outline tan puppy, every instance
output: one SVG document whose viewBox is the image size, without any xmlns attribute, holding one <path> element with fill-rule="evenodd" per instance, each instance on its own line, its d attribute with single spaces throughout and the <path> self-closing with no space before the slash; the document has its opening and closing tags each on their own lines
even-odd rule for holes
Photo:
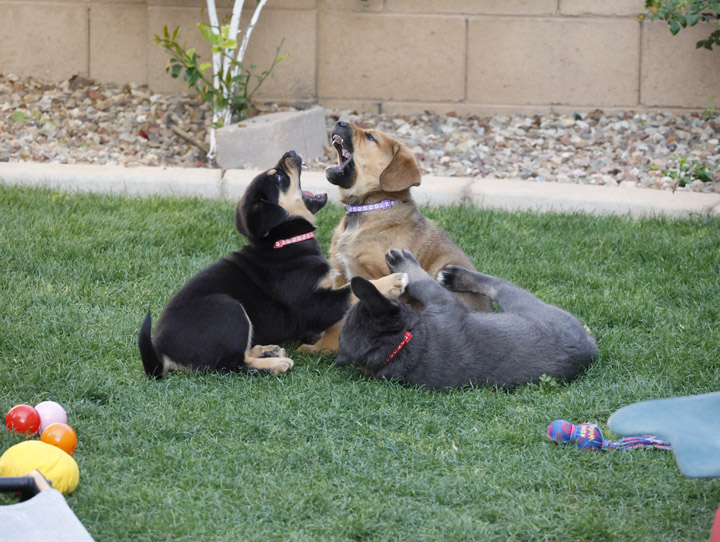
<svg viewBox="0 0 720 542">
<path fill-rule="evenodd" d="M 434 277 L 449 264 L 475 270 L 474 265 L 464 252 L 438 227 L 419 212 L 410 193 L 410 187 L 420 185 L 421 175 L 412 153 L 406 146 L 377 130 L 368 130 L 340 121 L 333 130 L 332 141 L 338 153 L 338 165 L 326 170 L 328 181 L 338 187 L 341 201 L 347 206 L 348 211 L 334 231 L 330 252 L 330 263 L 338 273 L 335 286 L 340 287 L 357 275 L 370 280 L 386 276 L 389 272 L 384 255 L 392 248 L 411 250 L 421 267 Z M 325 332 L 317 344 L 303 346 L 304 351 L 329 352 L 337 350 L 338 325 Z M 492 303 L 486 295 L 457 291 L 456 295 L 472 309 L 482 311 L 492 311 Z"/>
</svg>

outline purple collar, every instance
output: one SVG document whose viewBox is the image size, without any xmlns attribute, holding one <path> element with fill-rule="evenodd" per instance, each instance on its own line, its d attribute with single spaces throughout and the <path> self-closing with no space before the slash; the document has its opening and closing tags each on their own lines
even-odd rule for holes
<svg viewBox="0 0 720 542">
<path fill-rule="evenodd" d="M 352 213 L 363 212 L 381 209 L 389 209 L 395 205 L 401 202 L 394 200 L 383 200 L 381 202 L 369 205 L 356 206 L 350 205 L 346 205 L 346 209 L 348 213 Z"/>
</svg>

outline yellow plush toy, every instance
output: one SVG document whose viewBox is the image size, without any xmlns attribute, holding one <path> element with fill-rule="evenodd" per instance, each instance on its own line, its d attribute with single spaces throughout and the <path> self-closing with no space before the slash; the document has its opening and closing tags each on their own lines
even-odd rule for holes
<svg viewBox="0 0 720 542">
<path fill-rule="evenodd" d="M 46 478 L 52 482 L 53 487 L 64 494 L 69 494 L 77 487 L 79 480 L 79 470 L 76 462 L 69 454 L 57 447 L 38 440 L 29 440 L 10 447 L 0 458 L 0 476 L 18 477 L 26 476 L 33 470 L 39 470 Z"/>
</svg>

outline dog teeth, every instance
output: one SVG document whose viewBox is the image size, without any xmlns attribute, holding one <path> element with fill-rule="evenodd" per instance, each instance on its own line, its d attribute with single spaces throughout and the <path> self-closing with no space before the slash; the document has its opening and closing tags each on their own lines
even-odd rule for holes
<svg viewBox="0 0 720 542">
<path fill-rule="evenodd" d="M 344 141 L 338 134 L 334 134 L 332 140 L 333 145 L 339 146 L 340 155 L 343 160 L 348 160 L 352 158 L 352 154 L 344 143 Z"/>
</svg>

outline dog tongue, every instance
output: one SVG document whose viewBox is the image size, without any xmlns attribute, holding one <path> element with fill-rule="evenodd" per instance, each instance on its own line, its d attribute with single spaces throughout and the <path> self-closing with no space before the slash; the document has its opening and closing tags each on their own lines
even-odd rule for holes
<svg viewBox="0 0 720 542">
<path fill-rule="evenodd" d="M 303 194 L 309 197 L 315 197 L 315 194 L 307 190 L 303 190 Z"/>
</svg>

